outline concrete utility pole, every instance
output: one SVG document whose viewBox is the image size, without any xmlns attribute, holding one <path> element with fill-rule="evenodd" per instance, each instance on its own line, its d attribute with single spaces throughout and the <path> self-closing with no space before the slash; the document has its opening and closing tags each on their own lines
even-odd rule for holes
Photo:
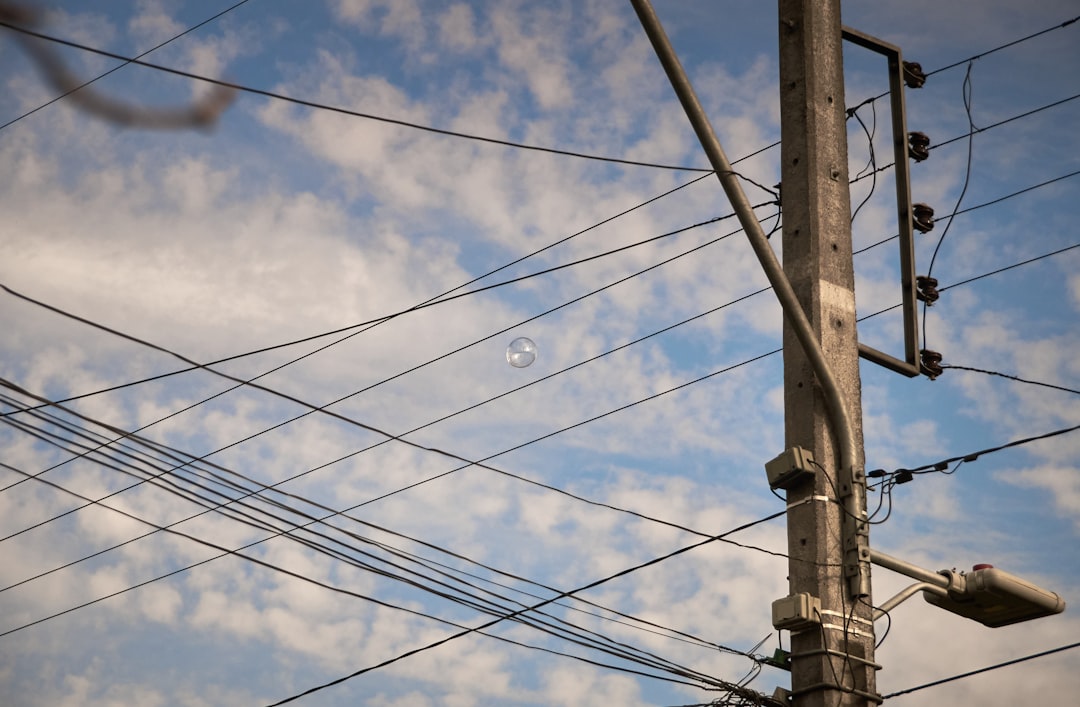
<svg viewBox="0 0 1080 707">
<path fill-rule="evenodd" d="M 856 327 L 841 37 L 840 0 L 779 0 L 779 49 L 784 270 L 813 329 L 844 400 L 855 448 L 853 467 L 845 468 L 835 425 L 831 425 L 827 399 L 804 350 L 787 318 L 784 330 L 785 424 L 786 446 L 807 449 L 820 467 L 787 489 L 790 595 L 805 593 L 820 600 L 820 624 L 793 631 L 791 641 L 792 695 L 796 707 L 860 707 L 877 703 L 872 612 L 870 605 L 860 379 Z"/>
</svg>

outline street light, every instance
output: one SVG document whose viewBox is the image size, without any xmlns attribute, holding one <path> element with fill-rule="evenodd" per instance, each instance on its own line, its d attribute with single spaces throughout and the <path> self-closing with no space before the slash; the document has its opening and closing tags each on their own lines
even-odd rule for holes
<svg viewBox="0 0 1080 707">
<path fill-rule="evenodd" d="M 994 628 L 1060 613 L 1065 610 L 1065 602 L 1058 594 L 1041 588 L 1021 578 L 989 565 L 976 565 L 969 574 L 946 569 L 935 573 L 871 549 L 871 562 L 918 580 L 882 605 L 874 614 L 875 620 L 916 593 L 922 592 L 926 602 Z"/>
</svg>

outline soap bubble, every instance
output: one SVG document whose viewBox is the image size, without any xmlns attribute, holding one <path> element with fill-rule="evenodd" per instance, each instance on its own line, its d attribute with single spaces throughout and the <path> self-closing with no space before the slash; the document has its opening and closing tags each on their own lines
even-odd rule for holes
<svg viewBox="0 0 1080 707">
<path fill-rule="evenodd" d="M 509 364 L 516 368 L 523 368 L 527 367 L 533 363 L 537 356 L 537 346 L 531 339 L 524 337 L 520 337 L 513 340 L 508 347 L 506 351 L 506 358 Z"/>
</svg>

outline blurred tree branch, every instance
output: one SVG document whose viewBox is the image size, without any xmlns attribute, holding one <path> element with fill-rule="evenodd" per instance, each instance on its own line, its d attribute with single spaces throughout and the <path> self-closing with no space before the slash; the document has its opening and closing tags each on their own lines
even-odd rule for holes
<svg viewBox="0 0 1080 707">
<path fill-rule="evenodd" d="M 234 89 L 218 85 L 200 100 L 185 106 L 169 108 L 146 107 L 115 100 L 88 87 L 95 79 L 83 82 L 70 70 L 46 40 L 28 32 L 42 25 L 41 14 L 38 10 L 6 2 L 0 2 L 0 21 L 16 32 L 19 43 L 37 66 L 46 82 L 79 108 L 99 118 L 121 126 L 156 129 L 210 128 L 232 101 L 237 93 Z"/>
</svg>

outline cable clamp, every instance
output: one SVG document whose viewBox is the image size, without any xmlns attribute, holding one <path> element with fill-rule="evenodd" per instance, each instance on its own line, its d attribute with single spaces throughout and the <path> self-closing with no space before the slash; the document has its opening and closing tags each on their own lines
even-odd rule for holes
<svg viewBox="0 0 1080 707">
<path fill-rule="evenodd" d="M 787 504 L 787 509 L 790 510 L 796 507 L 814 502 L 833 502 L 833 499 L 824 495 L 813 495 L 799 501 Z"/>
</svg>

